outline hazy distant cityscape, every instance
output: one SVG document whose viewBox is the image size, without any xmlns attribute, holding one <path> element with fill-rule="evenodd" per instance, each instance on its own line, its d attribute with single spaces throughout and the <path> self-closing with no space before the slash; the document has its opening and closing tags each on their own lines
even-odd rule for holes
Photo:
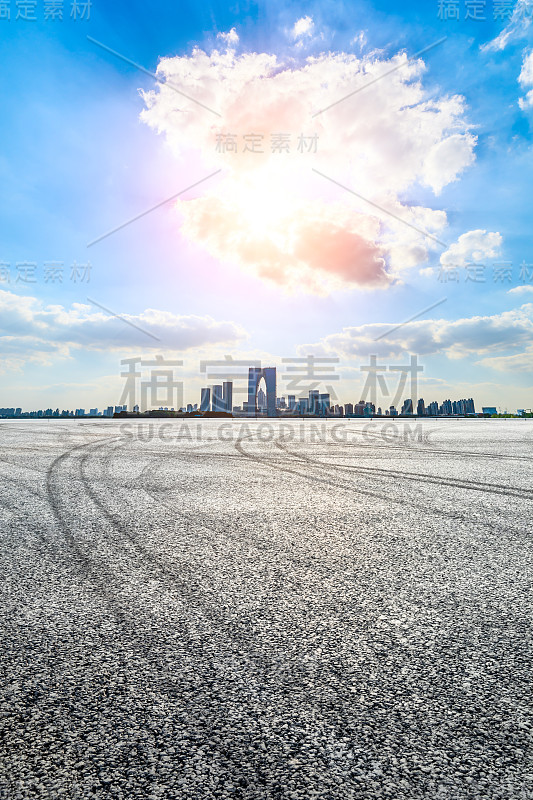
<svg viewBox="0 0 533 800">
<path fill-rule="evenodd" d="M 321 392 L 313 387 L 305 397 L 292 394 L 278 396 L 276 392 L 276 367 L 264 368 L 250 367 L 248 381 L 248 399 L 240 405 L 233 405 L 233 380 L 202 388 L 199 403 L 189 403 L 178 408 L 166 406 L 141 409 L 137 403 L 130 407 L 126 404 L 110 405 L 101 410 L 97 408 L 55 409 L 50 408 L 28 411 L 24 411 L 22 407 L 0 408 L 0 418 L 20 419 L 49 418 L 110 418 L 122 414 L 152 414 L 160 412 L 200 417 L 210 415 L 285 417 L 343 417 L 348 418 L 391 417 L 470 417 L 493 416 L 501 413 L 496 406 L 484 406 L 477 412 L 473 398 L 454 400 L 433 401 L 427 404 L 423 398 L 406 398 L 398 408 L 394 405 L 385 408 L 363 398 L 357 402 L 336 403 L 329 392 Z M 515 416 L 529 416 L 532 409 L 518 409 Z M 260 384 L 264 382 L 265 390 Z"/>
</svg>

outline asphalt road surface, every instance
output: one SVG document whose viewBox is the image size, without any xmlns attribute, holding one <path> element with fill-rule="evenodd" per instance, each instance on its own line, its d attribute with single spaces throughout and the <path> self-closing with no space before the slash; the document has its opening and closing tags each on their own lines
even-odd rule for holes
<svg viewBox="0 0 533 800">
<path fill-rule="evenodd" d="M 328 422 L 321 434 L 311 423 L 165 422 L 139 423 L 99 422 L 0 423 L 1 646 L 0 799 L 37 798 L 174 798 L 270 800 L 483 799 L 526 800 L 533 797 L 531 694 L 531 545 L 533 421 L 425 422 L 418 428 Z"/>
</svg>

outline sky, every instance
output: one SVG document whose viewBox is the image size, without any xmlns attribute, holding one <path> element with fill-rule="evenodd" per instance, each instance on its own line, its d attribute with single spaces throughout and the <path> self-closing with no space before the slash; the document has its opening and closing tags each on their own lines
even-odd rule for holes
<svg viewBox="0 0 533 800">
<path fill-rule="evenodd" d="M 461 0 L 414 2 L 211 2 L 90 2 L 0 2 L 2 134 L 0 157 L 0 406 L 87 408 L 139 402 L 144 382 L 146 406 L 199 402 L 200 389 L 255 363 L 278 367 L 278 395 L 305 395 L 312 383 L 345 403 L 362 399 L 371 356 L 381 368 L 378 402 L 387 408 L 398 393 L 399 365 L 419 364 L 417 395 L 428 401 L 474 397 L 477 407 L 488 405 L 511 411 L 533 406 L 533 244 L 531 237 L 533 86 L 533 0 Z M 150 394 L 154 370 L 170 370 L 176 395 L 171 404 Z M 230 368 L 207 363 L 230 358 L 241 363 Z"/>
</svg>

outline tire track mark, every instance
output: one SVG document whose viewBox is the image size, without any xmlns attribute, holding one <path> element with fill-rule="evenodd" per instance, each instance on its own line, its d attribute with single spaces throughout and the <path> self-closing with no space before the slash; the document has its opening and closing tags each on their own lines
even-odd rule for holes
<svg viewBox="0 0 533 800">
<path fill-rule="evenodd" d="M 392 477 L 397 479 L 429 484 L 439 485 L 468 490 L 481 491 L 491 494 L 497 494 L 509 497 L 516 497 L 533 502 L 533 490 L 503 486 L 498 484 L 489 484 L 484 482 L 460 479 L 448 479 L 443 477 L 424 475 L 389 469 L 387 470 L 374 467 L 345 465 L 322 461 L 298 454 L 290 450 L 280 442 L 274 441 L 276 447 L 294 458 L 301 461 L 326 468 L 330 467 L 347 472 L 369 473 L 385 477 Z"/>
</svg>

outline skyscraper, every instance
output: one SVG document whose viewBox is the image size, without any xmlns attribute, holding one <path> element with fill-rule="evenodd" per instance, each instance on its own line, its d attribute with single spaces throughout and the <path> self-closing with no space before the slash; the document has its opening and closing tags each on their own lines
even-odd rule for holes
<svg viewBox="0 0 533 800">
<path fill-rule="evenodd" d="M 201 400 L 200 411 L 203 413 L 210 411 L 210 398 L 211 392 L 210 388 L 201 388 Z"/>
<path fill-rule="evenodd" d="M 309 404 L 309 398 L 299 398 L 297 402 L 297 406 L 296 406 L 298 414 L 304 415 L 308 414 Z"/>
<path fill-rule="evenodd" d="M 267 416 L 274 417 L 277 415 L 276 408 L 276 367 L 249 367 L 248 397 L 247 408 L 248 413 L 257 414 L 257 397 L 260 381 L 264 378 L 266 389 L 266 396 Z"/>
<path fill-rule="evenodd" d="M 449 400 L 444 400 L 441 407 L 441 414 L 446 415 L 450 415 L 450 417 L 453 413 L 453 411 L 452 402 L 448 399 Z"/>
<path fill-rule="evenodd" d="M 233 404 L 233 385 L 232 381 L 224 381 L 222 387 L 223 385 L 223 399 L 225 410 L 230 413 L 232 412 Z"/>
<path fill-rule="evenodd" d="M 405 415 L 409 415 L 413 414 L 413 404 L 412 399 L 406 399 L 403 404 L 401 411 L 401 414 Z"/>
<path fill-rule="evenodd" d="M 318 409 L 313 413 L 317 413 L 321 416 L 325 416 L 329 414 L 331 406 L 330 393 L 322 393 L 318 395 Z"/>
<path fill-rule="evenodd" d="M 266 398 L 266 394 L 261 387 L 259 388 L 257 394 L 257 408 L 262 411 L 266 410 L 267 404 Z"/>
<path fill-rule="evenodd" d="M 363 411 L 363 415 L 366 417 L 372 417 L 375 413 L 375 407 L 374 403 L 367 401 L 365 404 Z"/>
<path fill-rule="evenodd" d="M 222 385 L 213 385 L 212 408 L 213 412 L 220 412 L 225 410 L 223 395 L 223 389 Z"/>
</svg>

